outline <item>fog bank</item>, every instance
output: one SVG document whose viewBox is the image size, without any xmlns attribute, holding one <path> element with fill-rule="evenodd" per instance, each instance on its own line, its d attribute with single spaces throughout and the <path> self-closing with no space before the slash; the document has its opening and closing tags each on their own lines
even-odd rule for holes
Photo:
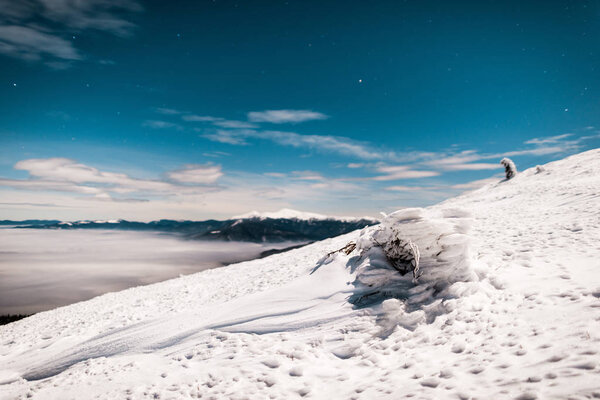
<svg viewBox="0 0 600 400">
<path fill-rule="evenodd" d="M 290 243 L 262 244 L 239 242 L 215 242 L 183 240 L 174 235 L 140 232 L 118 231 L 52 230 L 19 229 L 0 229 L 0 314 L 29 314 L 88 299 L 104 293 L 159 281 L 257 257 L 265 249 L 289 247 Z"/>
</svg>

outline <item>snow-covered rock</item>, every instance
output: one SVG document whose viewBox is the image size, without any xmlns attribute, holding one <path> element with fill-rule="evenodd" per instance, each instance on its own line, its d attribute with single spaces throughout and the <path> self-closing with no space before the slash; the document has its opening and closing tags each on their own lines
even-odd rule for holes
<svg viewBox="0 0 600 400">
<path fill-rule="evenodd" d="M 426 209 L 403 210 L 386 217 L 381 224 L 285 253 L 113 294 L 39 314 L 0 328 L 0 398 L 80 399 L 149 398 L 237 398 L 394 399 L 403 398 L 450 399 L 488 398 L 499 399 L 555 399 L 600 397 L 600 240 L 600 149 L 544 165 L 543 170 L 527 169 L 508 181 L 497 182 Z M 401 276 L 388 262 L 378 242 L 387 238 L 392 226 L 417 245 L 421 253 L 419 277 Z M 352 241 L 358 244 L 352 253 L 330 253 Z"/>
</svg>

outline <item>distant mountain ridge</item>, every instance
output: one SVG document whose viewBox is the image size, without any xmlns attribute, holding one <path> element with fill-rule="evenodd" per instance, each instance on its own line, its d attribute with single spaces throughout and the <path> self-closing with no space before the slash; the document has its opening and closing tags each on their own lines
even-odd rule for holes
<svg viewBox="0 0 600 400">
<path fill-rule="evenodd" d="M 232 217 L 232 219 L 250 219 L 254 218 L 263 219 L 288 219 L 311 220 L 331 220 L 350 221 L 354 221 L 363 219 L 368 220 L 374 220 L 370 217 L 349 217 L 329 216 L 321 214 L 309 212 L 305 212 L 284 208 L 278 211 L 272 212 L 264 212 L 252 211 L 248 213 Z"/>
<path fill-rule="evenodd" d="M 276 218 L 254 215 L 241 218 L 225 220 L 187 221 L 170 220 L 166 219 L 148 222 L 142 222 L 122 220 L 61 222 L 53 220 L 49 221 L 12 221 L 3 225 L 16 225 L 16 228 L 45 229 L 99 229 L 165 232 L 179 234 L 189 239 L 255 242 L 273 242 L 294 241 L 303 242 L 319 240 L 340 235 L 378 223 L 376 219 L 356 218 L 349 220 L 322 216 L 318 214 L 302 213 L 303 218 L 287 213 L 292 218 Z M 325 218 L 307 217 L 307 215 L 317 215 Z"/>
<path fill-rule="evenodd" d="M 44 225 L 58 223 L 62 221 L 56 220 L 42 220 L 32 219 L 30 220 L 15 221 L 13 220 L 0 220 L 0 226 L 13 225 Z"/>
</svg>

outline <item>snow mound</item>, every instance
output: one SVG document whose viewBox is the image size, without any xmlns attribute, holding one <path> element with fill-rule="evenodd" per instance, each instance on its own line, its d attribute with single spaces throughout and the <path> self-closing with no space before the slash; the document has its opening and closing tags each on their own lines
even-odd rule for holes
<svg viewBox="0 0 600 400">
<path fill-rule="evenodd" d="M 394 330 L 397 325 L 414 330 L 419 323 L 430 323 L 439 315 L 452 309 L 452 299 L 471 294 L 478 290 L 478 276 L 474 270 L 469 248 L 471 242 L 468 232 L 471 221 L 467 212 L 457 209 L 430 210 L 419 208 L 412 208 L 398 211 L 386 217 L 379 226 L 363 229 L 357 241 L 356 250 L 348 256 L 338 253 L 335 258 L 335 262 L 345 261 L 347 267 L 353 275 L 353 293 L 348 299 L 356 308 L 373 307 L 375 315 L 383 312 L 380 319 L 386 331 Z M 404 243 L 414 243 L 420 252 L 419 271 L 416 279 L 411 273 L 401 274 L 392 264 L 385 250 L 389 243 L 399 237 Z M 390 314 L 402 314 L 402 318 L 390 318 Z M 322 263 L 334 262 L 326 259 Z"/>
<path fill-rule="evenodd" d="M 358 239 L 357 248 L 362 254 L 356 267 L 356 285 L 358 289 L 356 301 L 361 302 L 368 298 L 383 296 L 399 298 L 413 303 L 424 301 L 426 297 L 439 296 L 451 296 L 449 289 L 456 282 L 477 281 L 477 276 L 472 269 L 469 248 L 470 240 L 468 234 L 469 221 L 467 212 L 456 210 L 429 210 L 414 208 L 396 212 L 386 217 L 378 227 L 364 231 Z M 395 231 L 401 232 L 401 237 L 416 244 L 420 252 L 419 273 L 417 280 L 410 274 L 401 275 L 396 269 L 391 266 L 382 246 L 395 238 Z"/>
</svg>

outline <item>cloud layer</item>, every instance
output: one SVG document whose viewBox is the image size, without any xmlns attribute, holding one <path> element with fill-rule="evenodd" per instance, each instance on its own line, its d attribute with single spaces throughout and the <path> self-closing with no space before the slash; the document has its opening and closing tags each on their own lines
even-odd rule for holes
<svg viewBox="0 0 600 400">
<path fill-rule="evenodd" d="M 45 159 L 30 159 L 18 161 L 13 168 L 29 172 L 29 179 L 0 179 L 0 185 L 22 189 L 68 192 L 94 196 L 99 199 L 121 201 L 134 201 L 139 199 L 122 197 L 123 194 L 134 195 L 157 195 L 168 196 L 182 194 L 198 194 L 206 192 L 222 175 L 221 166 L 209 164 L 201 165 L 186 165 L 184 168 L 166 173 L 168 179 L 162 180 L 137 179 L 126 174 L 102 171 L 98 169 L 67 158 L 49 158 Z"/>
<path fill-rule="evenodd" d="M 314 120 L 321 120 L 326 119 L 329 117 L 322 113 L 309 110 L 298 110 L 283 109 L 279 110 L 271 110 L 248 112 L 248 120 L 255 122 L 264 122 L 277 124 L 288 123 L 297 123 Z"/>
<path fill-rule="evenodd" d="M 36 0 L 0 0 L 0 54 L 31 61 L 44 61 L 47 65 L 59 68 L 68 66 L 70 62 L 85 58 L 74 45 L 72 33 L 77 33 L 88 30 L 94 30 L 122 37 L 130 36 L 136 25 L 127 20 L 125 16 L 142 10 L 141 5 L 135 0 Z M 65 32 L 71 33 L 66 36 Z"/>
<path fill-rule="evenodd" d="M 190 134 L 220 144 L 201 154 L 209 158 L 221 157 L 225 163 L 232 161 L 234 150 L 224 151 L 230 146 L 256 146 L 262 141 L 293 148 L 321 153 L 329 164 L 320 162 L 305 169 L 292 170 L 286 165 L 269 165 L 266 161 L 255 173 L 242 170 L 236 160 L 237 169 L 228 169 L 226 174 L 220 165 L 209 163 L 183 165 L 176 169 L 155 172 L 157 178 L 141 179 L 130 174 L 99 168 L 67 158 L 32 158 L 17 162 L 13 168 L 29 173 L 25 179 L 0 178 L 0 188 L 3 192 L 3 207 L 5 211 L 20 210 L 26 218 L 69 215 L 84 219 L 128 218 L 135 219 L 228 217 L 254 209 L 265 210 L 296 208 L 334 214 L 344 203 L 345 214 L 366 215 L 380 210 L 389 211 L 399 207 L 432 204 L 467 189 L 475 188 L 490 181 L 487 177 L 503 168 L 497 163 L 502 157 L 519 157 L 523 156 L 558 155 L 576 151 L 585 146 L 584 142 L 598 137 L 596 132 L 588 129 L 583 137 L 567 134 L 529 139 L 516 149 L 495 153 L 486 153 L 473 149 L 462 150 L 457 146 L 437 152 L 380 150 L 370 143 L 340 136 L 305 134 L 283 130 L 262 129 L 258 122 L 239 121 L 164 108 L 153 110 L 163 116 L 164 120 L 148 120 L 143 125 L 150 129 L 160 129 L 154 134 L 169 134 L 168 130 L 178 129 L 183 134 Z M 255 124 L 256 128 L 225 128 L 218 125 L 224 121 Z M 36 191 L 34 202 L 29 191 Z"/>
</svg>

